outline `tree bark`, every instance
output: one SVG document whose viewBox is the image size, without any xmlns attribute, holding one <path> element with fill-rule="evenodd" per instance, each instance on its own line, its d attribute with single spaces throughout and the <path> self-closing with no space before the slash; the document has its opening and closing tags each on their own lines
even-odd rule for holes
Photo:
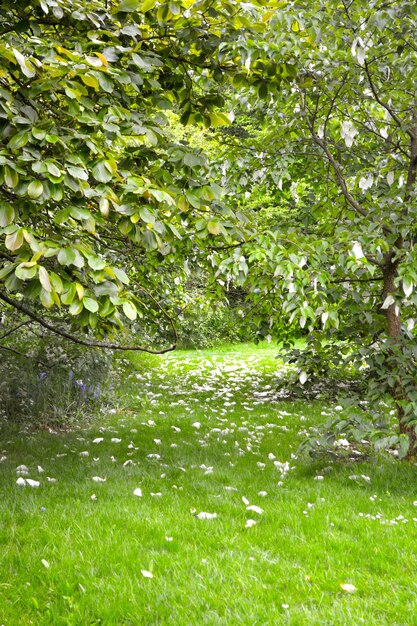
<svg viewBox="0 0 417 626">
<path fill-rule="evenodd" d="M 407 400 L 407 394 L 400 381 L 400 372 L 394 371 L 394 376 L 397 380 L 392 391 L 392 396 L 395 402 L 400 433 L 408 436 L 409 444 L 407 458 L 414 458 L 417 454 L 417 440 L 416 427 L 407 423 L 403 402 Z M 394 344 L 398 342 L 398 348 L 401 349 L 400 342 L 402 334 L 400 314 L 396 304 L 392 303 L 386 310 L 387 328 L 387 333 L 389 338 Z M 397 273 L 397 262 L 393 260 L 393 252 L 387 256 L 383 271 L 384 285 L 383 296 L 384 300 L 388 296 L 396 291 L 395 280 Z M 396 242 L 401 247 L 402 242 Z"/>
</svg>

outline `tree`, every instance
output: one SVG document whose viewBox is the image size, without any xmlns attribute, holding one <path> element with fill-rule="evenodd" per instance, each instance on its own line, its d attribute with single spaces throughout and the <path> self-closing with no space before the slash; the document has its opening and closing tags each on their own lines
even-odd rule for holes
<svg viewBox="0 0 417 626">
<path fill-rule="evenodd" d="M 349 339 L 357 344 L 358 367 L 368 363 L 373 392 L 382 397 L 388 392 L 396 406 L 403 450 L 409 445 L 409 455 L 416 454 L 417 394 L 416 378 L 417 350 L 413 329 L 416 303 L 417 270 L 416 245 L 417 101 L 415 64 L 417 11 L 415 3 L 405 0 L 393 3 L 377 0 L 368 4 L 331 0 L 317 0 L 308 4 L 289 1 L 264 16 L 271 26 L 267 36 L 253 42 L 245 52 L 252 65 L 280 53 L 287 62 L 279 67 L 287 72 L 278 91 L 246 89 L 246 97 L 252 112 L 255 107 L 263 116 L 265 129 L 244 144 L 251 149 L 240 153 L 239 169 L 256 170 L 256 181 L 241 182 L 237 189 L 241 194 L 256 182 L 278 196 L 292 210 L 290 223 L 277 216 L 276 225 L 226 258 L 219 253 L 217 260 L 219 276 L 225 274 L 239 277 L 239 266 L 249 278 L 253 296 L 272 320 L 284 317 L 325 338 Z"/>
<path fill-rule="evenodd" d="M 0 301 L 51 331 L 84 344 L 127 347 L 106 339 L 129 324 L 142 339 L 151 340 L 150 326 L 156 326 L 160 338 L 170 334 L 173 342 L 166 348 L 134 344 L 130 348 L 158 352 L 175 347 L 176 335 L 173 307 L 187 256 L 204 240 L 194 232 L 228 240 L 239 238 L 239 220 L 222 202 L 220 188 L 210 175 L 204 155 L 183 142 L 173 142 L 166 113 L 170 108 L 179 111 L 182 121 L 215 126 L 230 122 L 218 108 L 224 104 L 217 87 L 235 68 L 217 55 L 222 43 L 237 39 L 243 27 L 252 28 L 244 3 L 221 0 L 176 1 L 134 0 L 38 0 L 30 4 L 21 0 L 13 2 L 0 1 L 0 262 Z M 80 336 L 76 328 L 97 334 L 98 340 Z"/>
</svg>

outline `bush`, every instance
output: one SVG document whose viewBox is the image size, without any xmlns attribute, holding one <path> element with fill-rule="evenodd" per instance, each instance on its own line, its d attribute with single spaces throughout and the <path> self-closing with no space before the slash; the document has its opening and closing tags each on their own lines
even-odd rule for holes
<svg viewBox="0 0 417 626">
<path fill-rule="evenodd" d="M 202 304 L 201 308 L 197 301 L 194 306 L 189 308 L 179 319 L 179 348 L 208 348 L 224 343 L 234 343 L 246 341 L 253 341 L 255 337 L 254 333 L 249 327 L 245 319 L 244 307 L 233 308 L 227 305 L 218 304 L 215 309 Z"/>
<path fill-rule="evenodd" d="M 0 345 L 1 358 L 0 363 L 0 419 L 16 422 L 32 423 L 41 426 L 61 426 L 86 418 L 104 402 L 108 401 L 110 393 L 109 381 L 112 370 L 110 354 L 97 349 L 89 349 L 49 336 L 36 336 L 26 328 L 22 328 L 10 335 Z M 3 320 L 1 335 L 7 332 L 7 321 Z"/>
</svg>

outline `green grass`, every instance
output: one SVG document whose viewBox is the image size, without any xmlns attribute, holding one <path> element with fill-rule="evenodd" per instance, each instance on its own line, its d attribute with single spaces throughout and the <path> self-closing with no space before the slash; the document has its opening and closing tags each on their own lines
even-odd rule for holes
<svg viewBox="0 0 417 626">
<path fill-rule="evenodd" d="M 98 417 L 96 426 L 65 434 L 20 432 L 4 428 L 1 433 L 4 460 L 0 463 L 0 622 L 3 626 L 80 624 L 197 626 L 204 625 L 375 625 L 404 626 L 417 624 L 417 506 L 417 467 L 381 458 L 371 464 L 313 464 L 292 457 L 307 430 L 335 409 L 322 403 L 285 402 L 274 397 L 277 368 L 276 347 L 244 345 L 194 352 L 185 351 L 160 357 L 134 357 L 132 370 L 124 382 L 118 414 Z M 27 464 L 30 477 L 41 481 L 38 489 L 16 486 L 16 466 Z M 242 497 L 265 510 L 261 515 L 246 510 Z M 283 476 L 274 462 L 289 463 L 291 469 Z M 352 594 L 341 590 L 340 584 L 351 583 L 358 589 Z M 217 513 L 215 519 L 197 519 L 198 512 Z M 92 476 L 107 478 L 105 483 L 94 483 Z M 140 570 L 152 571 L 154 578 L 145 578 Z M 244 527 L 250 517 L 257 522 L 252 528 Z M 142 488 L 143 497 L 132 495 L 136 487 Z M 58 479 L 56 483 L 47 482 L 47 476 Z M 99 443 L 92 443 L 97 436 L 105 439 Z M 37 464 L 45 471 L 38 475 Z"/>
</svg>

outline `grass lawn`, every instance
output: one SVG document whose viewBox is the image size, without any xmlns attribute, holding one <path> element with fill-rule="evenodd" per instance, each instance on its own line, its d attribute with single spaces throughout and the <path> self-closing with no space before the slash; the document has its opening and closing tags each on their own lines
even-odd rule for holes
<svg viewBox="0 0 417 626">
<path fill-rule="evenodd" d="M 405 626 L 417 624 L 417 482 L 417 467 L 381 458 L 371 464 L 312 464 L 294 457 L 305 432 L 336 409 L 319 402 L 282 402 L 275 393 L 275 380 L 279 374 L 275 347 L 242 345 L 198 352 L 184 351 L 160 357 L 133 357 L 135 368 L 125 382 L 119 412 L 98 418 L 95 426 L 64 434 L 18 432 L 3 428 L 0 459 L 0 625 L 160 625 L 181 626 L 220 625 L 329 625 Z M 30 479 L 40 481 L 40 487 L 17 486 L 17 466 L 27 465 Z M 356 592 L 343 591 L 343 584 L 354 585 Z"/>
</svg>

